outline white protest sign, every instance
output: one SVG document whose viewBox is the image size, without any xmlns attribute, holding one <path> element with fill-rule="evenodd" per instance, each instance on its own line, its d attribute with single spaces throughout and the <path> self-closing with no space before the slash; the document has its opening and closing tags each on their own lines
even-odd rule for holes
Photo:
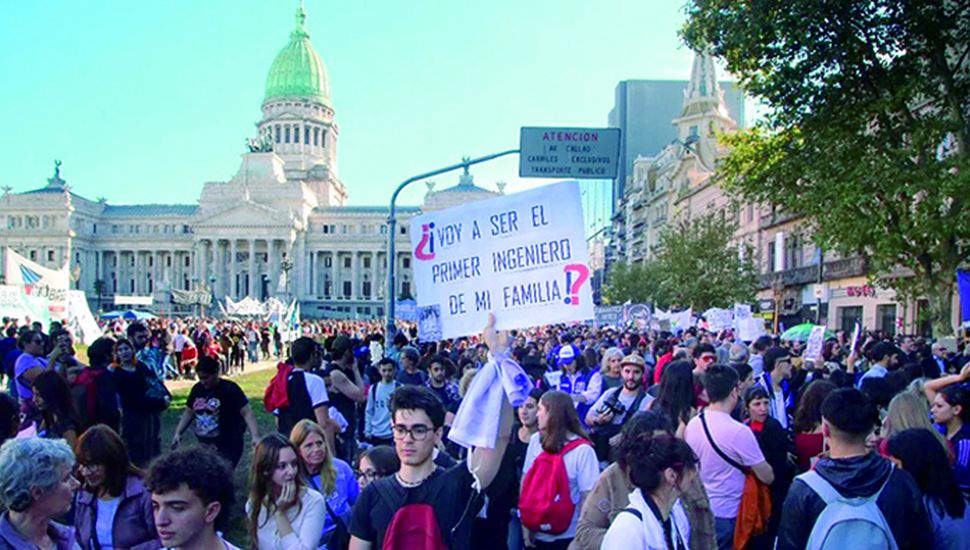
<svg viewBox="0 0 970 550">
<path fill-rule="evenodd" d="M 498 329 L 512 329 L 551 323 L 588 320 L 594 317 L 583 216 L 578 181 L 569 181 L 413 217 L 410 222 L 419 323 L 423 333 L 449 339 L 480 332 L 490 311 L 495 312 Z M 440 323 L 440 332 L 430 325 L 435 322 Z"/>
<path fill-rule="evenodd" d="M 732 328 L 733 324 L 733 314 L 731 310 L 719 308 L 710 308 L 709 310 L 705 311 L 703 315 L 707 320 L 709 325 L 709 329 L 713 331 L 724 331 Z"/>
<path fill-rule="evenodd" d="M 821 356 L 824 339 L 825 327 L 821 325 L 814 325 L 808 338 L 803 356 L 803 359 L 815 361 Z"/>
<path fill-rule="evenodd" d="M 856 322 L 854 326 L 853 332 L 852 334 L 850 348 L 849 347 L 850 353 L 855 349 L 858 342 L 859 337 L 861 333 L 861 326 L 859 322 Z"/>
<path fill-rule="evenodd" d="M 759 337 L 765 334 L 764 319 L 757 317 L 750 317 L 748 318 L 738 320 L 739 339 L 743 341 L 753 342 Z"/>
</svg>

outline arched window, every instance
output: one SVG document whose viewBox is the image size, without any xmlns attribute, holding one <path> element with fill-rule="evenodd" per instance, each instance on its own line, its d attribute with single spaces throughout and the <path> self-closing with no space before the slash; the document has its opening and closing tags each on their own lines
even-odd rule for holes
<svg viewBox="0 0 970 550">
<path fill-rule="evenodd" d="M 320 128 L 318 127 L 314 127 L 313 136 L 313 145 L 315 146 L 319 146 Z"/>
<path fill-rule="evenodd" d="M 304 126 L 304 139 L 303 143 L 305 144 L 309 144 L 310 142 L 310 127 L 308 126 Z"/>
<path fill-rule="evenodd" d="M 286 143 L 290 143 L 291 139 L 291 130 L 289 125 L 285 125 L 284 130 L 284 142 Z"/>
<path fill-rule="evenodd" d="M 276 125 L 275 128 L 275 143 L 280 143 L 281 139 L 281 130 L 280 125 Z"/>
</svg>

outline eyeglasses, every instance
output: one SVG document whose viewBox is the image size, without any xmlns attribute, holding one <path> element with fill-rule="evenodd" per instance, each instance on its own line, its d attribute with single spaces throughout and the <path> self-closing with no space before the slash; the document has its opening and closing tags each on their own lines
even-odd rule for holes
<svg viewBox="0 0 970 550">
<path fill-rule="evenodd" d="M 375 470 L 364 470 L 366 471 L 355 470 L 354 472 L 355 478 L 359 480 L 363 478 L 371 481 L 378 479 L 380 477 L 379 473 Z"/>
<path fill-rule="evenodd" d="M 716 360 L 716 356 L 704 355 L 699 358 L 700 362 L 709 363 L 713 362 Z"/>
<path fill-rule="evenodd" d="M 432 428 L 428 426 L 419 424 L 409 428 L 402 425 L 396 425 L 392 426 L 393 437 L 397 440 L 403 440 L 409 433 L 414 441 L 422 441 L 426 439 Z"/>
</svg>

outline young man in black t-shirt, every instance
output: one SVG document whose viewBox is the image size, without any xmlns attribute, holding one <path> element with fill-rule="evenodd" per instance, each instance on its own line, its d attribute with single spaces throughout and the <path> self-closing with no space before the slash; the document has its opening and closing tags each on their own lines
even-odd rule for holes
<svg viewBox="0 0 970 550">
<path fill-rule="evenodd" d="M 472 522 L 483 504 L 482 492 L 490 485 L 498 470 L 509 439 L 513 412 L 507 400 L 503 399 L 501 411 L 479 411 L 484 415 L 499 414 L 500 418 L 499 438 L 494 449 L 476 449 L 470 453 L 469 458 L 448 469 L 437 467 L 434 462 L 434 450 L 441 437 L 445 411 L 439 398 L 426 387 L 407 385 L 395 390 L 390 402 L 393 438 L 401 466 L 396 474 L 370 483 L 360 495 L 353 509 L 350 525 L 350 550 L 369 550 L 381 547 L 394 514 L 406 504 L 425 503 L 432 505 L 444 545 L 453 550 L 469 549 Z M 486 340 L 494 354 L 506 353 L 508 335 L 494 331 L 494 320 L 491 316 L 485 331 Z"/>
<path fill-rule="evenodd" d="M 199 442 L 214 446 L 221 456 L 227 459 L 235 469 L 243 453 L 243 428 L 248 427 L 253 445 L 259 440 L 258 428 L 254 414 L 245 395 L 236 383 L 220 378 L 220 366 L 217 361 L 204 355 L 199 361 L 196 367 L 196 373 L 199 381 L 192 387 L 186 403 L 186 407 L 174 432 L 172 443 L 173 448 L 177 447 L 181 440 L 181 435 L 193 421 L 194 432 Z"/>
</svg>

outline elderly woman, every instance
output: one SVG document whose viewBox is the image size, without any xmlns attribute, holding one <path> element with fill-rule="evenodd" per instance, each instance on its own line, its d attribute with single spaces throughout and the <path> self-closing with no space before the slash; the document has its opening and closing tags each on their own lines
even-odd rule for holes
<svg viewBox="0 0 970 550">
<path fill-rule="evenodd" d="M 60 550 L 79 550 L 72 528 L 55 523 L 52 519 L 66 513 L 70 508 L 73 495 L 79 484 L 72 474 L 75 458 L 65 441 L 37 438 L 7 440 L 0 449 L 0 503 L 8 510 L 0 516 L 0 548 L 10 548 L 20 550 L 47 550 L 53 548 Z"/>
</svg>

